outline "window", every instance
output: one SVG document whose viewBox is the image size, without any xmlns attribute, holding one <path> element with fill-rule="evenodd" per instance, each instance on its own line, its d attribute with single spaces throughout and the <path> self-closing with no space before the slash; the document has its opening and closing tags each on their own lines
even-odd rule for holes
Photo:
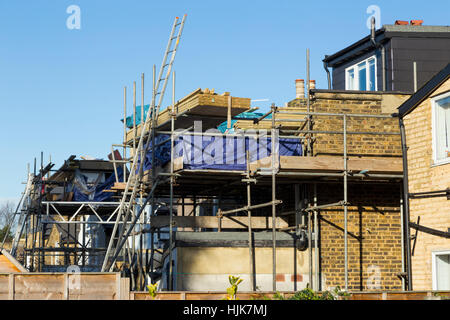
<svg viewBox="0 0 450 320">
<path fill-rule="evenodd" d="M 346 90 L 377 91 L 376 80 L 376 60 L 375 56 L 373 56 L 357 64 L 345 69 L 346 77 Z"/>
<path fill-rule="evenodd" d="M 434 162 L 439 164 L 440 163 L 446 163 L 450 162 L 450 92 L 445 93 L 432 99 L 433 121 L 433 146 Z"/>
<path fill-rule="evenodd" d="M 443 251 L 439 252 L 432 252 L 432 286 L 433 290 L 450 290 L 450 251 Z"/>
</svg>

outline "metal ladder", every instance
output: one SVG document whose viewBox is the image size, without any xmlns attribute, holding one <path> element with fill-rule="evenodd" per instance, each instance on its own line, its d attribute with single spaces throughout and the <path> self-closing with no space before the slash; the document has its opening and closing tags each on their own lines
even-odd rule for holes
<svg viewBox="0 0 450 320">
<path fill-rule="evenodd" d="M 149 144 L 149 139 L 155 137 L 155 132 L 159 113 L 178 47 L 187 15 L 184 15 L 180 22 L 179 17 L 176 17 L 172 27 L 169 39 L 152 96 L 151 107 L 151 114 L 145 117 L 145 123 L 141 118 L 141 125 L 142 129 L 140 134 L 138 146 L 134 152 L 133 160 L 125 189 L 119 207 L 118 213 L 105 256 L 101 271 L 104 272 L 113 270 L 117 258 L 146 205 L 152 196 L 160 180 L 156 179 L 153 184 L 152 188 L 140 210 L 136 210 L 136 214 L 130 223 L 130 213 L 135 211 L 135 201 L 141 182 L 141 174 L 143 170 L 144 158 L 139 155 L 146 155 Z M 122 229 L 118 232 L 120 222 L 123 222 Z M 141 165 L 137 168 L 138 161 Z M 170 59 L 167 63 L 167 61 L 170 54 Z M 125 206 L 126 202 L 130 205 Z"/>
</svg>

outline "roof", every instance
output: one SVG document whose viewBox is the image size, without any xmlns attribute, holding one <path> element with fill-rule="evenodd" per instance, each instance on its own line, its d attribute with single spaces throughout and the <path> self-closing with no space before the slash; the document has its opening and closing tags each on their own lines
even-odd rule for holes
<svg viewBox="0 0 450 320">
<path fill-rule="evenodd" d="M 399 116 L 402 117 L 409 113 L 417 106 L 423 101 L 443 83 L 450 77 L 450 62 L 446 67 L 439 72 L 434 76 L 426 83 L 415 93 L 411 97 L 398 107 L 399 111 Z"/>
<path fill-rule="evenodd" d="M 378 42 L 384 43 L 393 37 L 412 37 L 435 38 L 450 38 L 450 26 L 427 26 L 419 25 L 421 26 L 409 25 L 384 25 L 381 29 L 376 30 L 375 35 L 375 40 Z M 374 47 L 370 40 L 370 33 L 367 36 L 345 48 L 331 55 L 326 55 L 323 61 L 327 63 L 329 67 L 333 67 L 338 64 L 342 63 L 366 52 L 374 49 Z"/>
<path fill-rule="evenodd" d="M 64 181 L 64 178 L 70 178 L 74 173 L 76 169 L 84 171 L 101 172 L 114 172 L 114 166 L 112 162 L 105 160 L 77 160 L 75 155 L 71 155 L 63 164 L 50 178 L 51 181 Z"/>
</svg>

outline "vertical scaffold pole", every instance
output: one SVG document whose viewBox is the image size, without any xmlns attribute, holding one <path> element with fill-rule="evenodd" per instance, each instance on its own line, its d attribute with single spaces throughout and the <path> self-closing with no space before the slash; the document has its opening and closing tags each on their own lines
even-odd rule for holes
<svg viewBox="0 0 450 320">
<path fill-rule="evenodd" d="M 127 108 L 126 104 L 127 94 L 127 89 L 125 85 L 124 90 L 124 117 L 123 138 L 123 160 L 127 159 L 126 158 L 126 130 L 127 126 L 126 122 Z M 126 182 L 126 164 L 124 161 L 123 166 L 123 181 Z"/>
<path fill-rule="evenodd" d="M 171 157 L 170 174 L 171 172 L 170 181 L 170 202 L 169 206 L 170 210 L 169 215 L 170 213 L 169 220 L 169 290 L 173 291 L 173 265 L 172 261 L 173 257 L 172 258 L 173 252 L 172 253 L 173 239 L 173 183 L 174 175 L 173 177 L 174 169 L 174 153 L 173 149 L 174 145 L 174 137 L 173 139 L 174 131 L 175 107 L 175 71 L 173 71 L 172 76 L 172 96 L 171 119 Z"/>
<path fill-rule="evenodd" d="M 251 286 L 251 291 L 256 291 L 255 266 L 254 262 L 253 249 L 253 245 L 252 222 L 251 209 L 247 209 L 248 221 L 248 225 L 249 259 L 249 266 Z M 246 154 L 247 170 L 246 174 L 247 182 L 247 206 L 250 207 L 251 205 L 251 196 L 250 173 L 250 161 L 249 150 L 247 150 Z"/>
<path fill-rule="evenodd" d="M 310 134 L 311 127 L 311 123 L 310 106 L 310 55 L 309 48 L 307 48 L 306 54 L 307 74 L 307 79 L 306 83 L 307 95 L 306 94 L 307 100 L 307 114 L 308 112 L 307 119 L 307 127 L 308 131 L 307 136 L 307 155 L 310 156 L 311 154 L 311 132 Z"/>
<path fill-rule="evenodd" d="M 348 208 L 347 203 L 348 199 L 347 180 L 347 173 L 348 175 L 347 168 L 347 120 L 346 115 L 343 115 L 343 141 L 344 173 L 344 177 L 343 175 L 344 183 L 344 201 L 343 205 L 344 211 L 344 256 L 345 262 L 344 260 L 345 286 L 345 290 L 348 291 Z"/>
<path fill-rule="evenodd" d="M 272 173 L 272 258 L 273 270 L 272 274 L 273 286 L 273 291 L 276 292 L 276 203 L 275 205 L 276 197 L 276 183 L 275 176 L 276 172 L 275 163 L 276 159 L 275 148 L 275 118 L 276 108 L 273 103 L 271 107 L 272 113 L 272 120 L 271 139 L 272 151 L 271 149 L 272 155 L 271 159 Z"/>
<path fill-rule="evenodd" d="M 321 290 L 320 286 L 319 273 L 319 248 L 318 246 L 319 236 L 318 215 L 318 209 L 314 210 L 314 240 L 315 258 L 315 262 L 314 266 L 315 272 L 315 288 L 316 292 Z M 314 183 L 314 204 L 315 208 L 318 204 L 317 197 L 317 183 Z"/>
</svg>

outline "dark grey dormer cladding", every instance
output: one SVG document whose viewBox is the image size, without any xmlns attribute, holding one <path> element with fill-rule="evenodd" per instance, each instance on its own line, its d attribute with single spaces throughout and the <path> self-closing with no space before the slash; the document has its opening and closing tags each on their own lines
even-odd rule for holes
<svg viewBox="0 0 450 320">
<path fill-rule="evenodd" d="M 386 55 L 386 91 L 412 92 L 414 88 L 413 62 L 415 61 L 417 66 L 417 88 L 419 88 L 450 62 L 450 27 L 444 26 L 385 25 L 380 29 L 376 31 L 376 41 L 384 44 Z M 370 41 L 369 35 L 332 55 L 326 57 L 324 61 L 332 70 L 332 89 L 339 90 L 346 90 L 346 76 L 345 69 L 375 55 L 376 59 L 376 74 L 377 90 L 382 91 L 382 68 L 381 49 L 376 49 Z"/>
</svg>

